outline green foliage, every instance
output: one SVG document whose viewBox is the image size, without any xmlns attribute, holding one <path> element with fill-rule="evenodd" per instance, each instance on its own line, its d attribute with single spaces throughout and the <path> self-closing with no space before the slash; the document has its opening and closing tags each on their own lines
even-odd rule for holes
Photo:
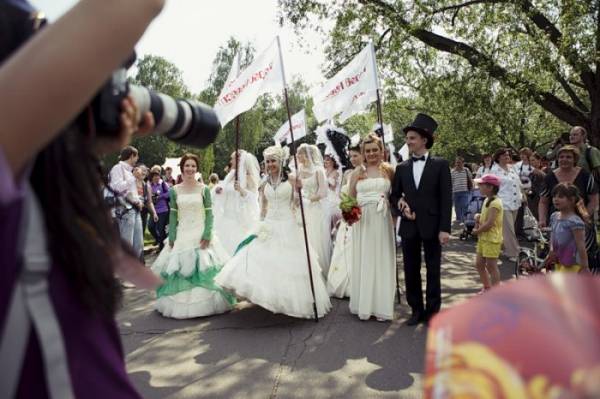
<svg viewBox="0 0 600 399">
<path fill-rule="evenodd" d="M 365 39 L 372 39 L 376 45 L 378 64 L 385 86 L 384 119 L 393 121 L 395 132 L 402 125 L 410 121 L 417 111 L 428 112 L 441 123 L 436 151 L 469 154 L 490 149 L 497 145 L 521 146 L 542 144 L 572 125 L 584 125 L 591 133 L 591 139 L 597 143 L 600 139 L 600 77 L 597 72 L 600 64 L 600 28 L 599 23 L 600 1 L 570 0 L 559 2 L 548 0 L 496 1 L 419 0 L 403 1 L 360 0 L 279 0 L 281 21 L 290 23 L 300 32 L 333 24 L 331 31 L 320 29 L 324 34 L 328 64 L 324 73 L 330 76 L 348 62 L 364 45 Z"/>
<path fill-rule="evenodd" d="M 260 160 L 262 151 L 273 143 L 273 137 L 275 133 L 288 117 L 283 95 L 273 94 L 268 94 L 261 96 L 253 108 L 239 116 L 240 148 L 257 155 Z M 249 43 L 243 44 L 231 37 L 226 44 L 220 48 L 213 62 L 213 70 L 209 79 L 207 87 L 199 96 L 201 100 L 209 104 L 214 104 L 224 84 L 237 52 L 242 51 L 241 63 L 242 69 L 252 62 L 255 52 L 254 47 Z M 231 156 L 236 147 L 236 119 L 225 126 L 212 147 L 214 154 L 214 164 L 213 171 L 223 177 L 225 168 L 228 164 Z M 305 107 L 307 114 L 307 122 L 311 131 L 316 127 L 316 122 L 312 113 L 312 100 L 308 94 L 308 88 L 300 77 L 294 77 L 288 91 L 288 99 L 292 115 Z"/>
<path fill-rule="evenodd" d="M 146 55 L 136 63 L 137 74 L 131 79 L 132 83 L 142 85 L 152 90 L 166 94 L 174 98 L 190 98 L 192 95 L 184 83 L 182 76 L 182 72 L 174 64 L 162 57 L 151 55 Z M 162 165 L 167 157 L 173 156 L 183 151 L 179 146 L 162 136 L 152 135 L 147 137 L 134 139 L 132 145 L 138 149 L 140 154 L 140 161 L 150 166 L 157 164 Z"/>
</svg>

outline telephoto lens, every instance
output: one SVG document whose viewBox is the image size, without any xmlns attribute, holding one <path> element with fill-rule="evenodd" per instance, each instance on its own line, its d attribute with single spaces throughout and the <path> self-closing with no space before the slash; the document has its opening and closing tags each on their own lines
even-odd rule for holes
<svg viewBox="0 0 600 399">
<path fill-rule="evenodd" d="M 210 106 L 191 100 L 177 100 L 165 94 L 152 91 L 145 87 L 129 83 L 127 79 L 127 67 L 122 67 L 113 72 L 110 78 L 100 89 L 91 104 L 97 129 L 100 134 L 109 135 L 119 134 L 120 124 L 121 103 L 126 96 L 130 96 L 138 108 L 140 121 L 144 113 L 149 112 L 153 113 L 155 124 L 154 133 L 162 135 L 178 143 L 203 148 L 214 142 L 220 130 L 221 126 L 216 114 Z M 125 65 L 129 66 L 136 57 L 132 56 Z"/>
<path fill-rule="evenodd" d="M 162 135 L 175 142 L 202 148 L 214 142 L 221 128 L 220 123 L 213 109 L 202 103 L 189 100 L 176 100 L 165 94 L 154 92 L 142 86 L 131 84 L 129 88 L 129 94 L 138 107 L 140 116 L 149 111 L 153 114 L 155 122 L 154 133 Z"/>
</svg>

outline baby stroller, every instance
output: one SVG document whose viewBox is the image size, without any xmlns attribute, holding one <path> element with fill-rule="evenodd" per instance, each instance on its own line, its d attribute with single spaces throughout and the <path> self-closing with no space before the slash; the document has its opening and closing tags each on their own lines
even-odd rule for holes
<svg viewBox="0 0 600 399">
<path fill-rule="evenodd" d="M 517 279 L 520 278 L 543 273 L 548 273 L 553 271 L 556 260 L 548 256 L 550 247 L 549 242 L 549 229 L 541 230 L 536 222 L 535 226 L 525 228 L 528 243 L 533 243 L 533 247 L 527 246 L 520 246 L 516 262 L 514 274 Z"/>
<path fill-rule="evenodd" d="M 460 235 L 458 239 L 465 240 L 470 237 L 474 237 L 472 231 L 476 224 L 475 219 L 475 214 L 481 213 L 481 209 L 485 198 L 481 196 L 479 190 L 473 190 L 471 194 L 471 199 L 468 205 L 463 225 L 463 230 Z"/>
</svg>

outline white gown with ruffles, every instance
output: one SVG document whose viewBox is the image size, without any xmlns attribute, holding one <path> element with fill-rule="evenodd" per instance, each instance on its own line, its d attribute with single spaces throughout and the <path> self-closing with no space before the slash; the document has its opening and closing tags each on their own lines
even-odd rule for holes
<svg viewBox="0 0 600 399">
<path fill-rule="evenodd" d="M 290 182 L 281 182 L 275 190 L 270 184 L 266 184 L 264 194 L 267 200 L 267 212 L 264 221 L 259 223 L 254 232 L 255 238 L 250 237 L 247 244 L 225 265 L 215 280 L 220 286 L 232 290 L 238 295 L 274 313 L 280 313 L 299 318 L 313 318 L 313 300 L 310 285 L 303 234 L 291 207 L 293 190 Z M 312 271 L 318 316 L 322 317 L 331 309 L 331 303 L 323 279 L 317 256 L 314 253 L 311 257 Z"/>
<path fill-rule="evenodd" d="M 259 212 L 258 195 L 255 191 L 247 190 L 244 198 L 234 188 L 234 179 L 221 183 L 222 191 L 219 195 L 214 187 L 212 192 L 215 223 L 214 227 L 216 236 L 218 236 L 223 246 L 230 256 L 233 255 L 241 241 L 246 238 L 259 220 Z"/>
<path fill-rule="evenodd" d="M 165 284 L 157 290 L 158 296 L 156 303 L 156 308 L 163 316 L 179 319 L 183 319 L 218 314 L 230 310 L 235 302 L 234 297 L 215 284 L 214 277 L 229 258 L 229 256 L 218 242 L 218 238 L 214 234 L 208 248 L 200 249 L 200 243 L 204 231 L 205 219 L 205 211 L 201 192 L 185 193 L 177 192 L 177 234 L 173 247 L 166 245 L 157 258 L 152 267 L 153 272 L 165 279 Z"/>
<path fill-rule="evenodd" d="M 352 278 L 349 308 L 351 313 L 358 315 L 360 319 L 368 320 L 371 316 L 392 321 L 394 314 L 394 304 L 396 285 L 396 252 L 394 228 L 388 201 L 390 186 L 390 181 L 382 177 L 359 180 L 356 187 L 357 191 L 357 202 L 361 207 L 362 215 L 359 221 L 352 226 L 351 263 L 351 274 Z"/>
</svg>

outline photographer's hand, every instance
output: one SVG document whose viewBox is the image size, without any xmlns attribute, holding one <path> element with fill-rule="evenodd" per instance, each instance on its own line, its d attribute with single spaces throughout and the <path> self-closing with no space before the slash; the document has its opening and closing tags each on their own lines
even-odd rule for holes
<svg viewBox="0 0 600 399">
<path fill-rule="evenodd" d="M 151 132 L 155 126 L 154 118 L 152 113 L 147 112 L 143 115 L 139 124 L 137 123 L 138 119 L 138 108 L 130 96 L 123 99 L 121 104 L 120 125 L 120 131 L 116 138 L 105 134 L 100 134 L 96 135 L 95 143 L 96 153 L 102 155 L 118 151 L 129 144 L 133 134 L 144 136 Z"/>
<path fill-rule="evenodd" d="M 115 250 L 115 258 L 114 262 L 116 275 L 124 280 L 125 280 L 134 284 L 138 288 L 151 290 L 156 288 L 165 282 L 153 273 L 150 269 L 146 267 L 137 259 L 129 255 L 125 254 L 121 247 Z"/>
</svg>

